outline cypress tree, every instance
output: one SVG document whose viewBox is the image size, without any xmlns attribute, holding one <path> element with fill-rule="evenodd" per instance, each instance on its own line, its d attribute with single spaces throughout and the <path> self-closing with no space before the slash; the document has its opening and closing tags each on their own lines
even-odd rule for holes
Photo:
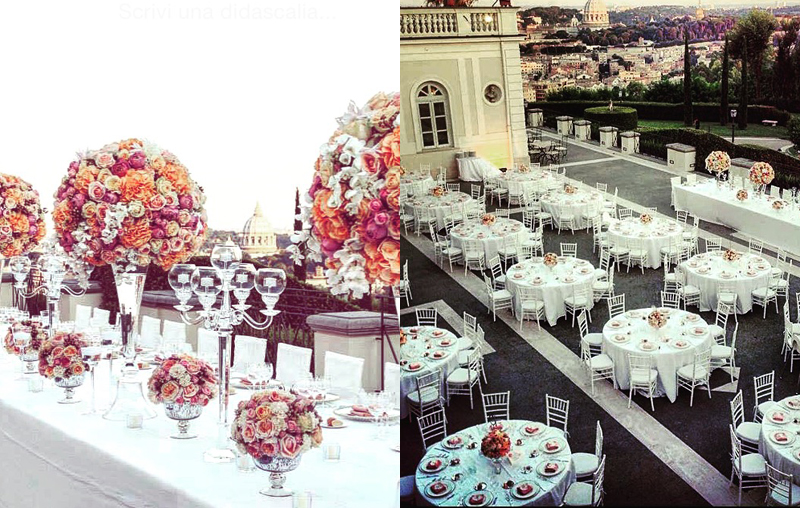
<svg viewBox="0 0 800 508">
<path fill-rule="evenodd" d="M 747 129 L 748 91 L 748 76 L 747 61 L 748 57 L 747 52 L 747 41 L 745 37 L 742 42 L 742 78 L 739 103 L 737 117 L 738 125 L 739 129 Z"/>
<path fill-rule="evenodd" d="M 297 280 L 305 282 L 307 274 L 307 261 L 304 257 L 300 264 L 294 264 L 294 275 Z M 301 214 L 300 206 L 299 189 L 296 187 L 295 212 L 294 231 L 302 231 L 303 225 L 302 221 L 297 217 Z M 306 255 L 305 247 L 302 247 L 301 254 Z"/>
<path fill-rule="evenodd" d="M 684 49 L 684 78 L 683 82 L 684 96 L 684 122 L 685 126 L 691 126 L 693 122 L 693 118 L 691 92 L 691 72 L 689 50 L 689 35 L 688 30 L 685 30 L 684 35 L 685 42 Z"/>
<path fill-rule="evenodd" d="M 728 98 L 729 90 L 729 55 L 728 36 L 726 33 L 722 65 L 721 88 L 720 113 L 720 125 L 727 126 L 729 111 L 729 102 Z"/>
</svg>

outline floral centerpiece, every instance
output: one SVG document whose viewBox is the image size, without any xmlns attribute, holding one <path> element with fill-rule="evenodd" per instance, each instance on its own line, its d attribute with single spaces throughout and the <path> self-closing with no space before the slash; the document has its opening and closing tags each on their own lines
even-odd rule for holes
<svg viewBox="0 0 800 508">
<path fill-rule="evenodd" d="M 737 251 L 730 249 L 728 249 L 723 252 L 722 258 L 726 261 L 730 262 L 734 262 L 740 259 L 741 255 Z"/>
<path fill-rule="evenodd" d="M 555 267 L 558 263 L 558 257 L 555 253 L 549 252 L 544 255 L 543 260 L 544 265 L 550 268 Z"/>
<path fill-rule="evenodd" d="M 737 191 L 736 196 L 737 200 L 742 201 L 744 201 L 748 199 L 748 194 L 747 190 L 743 189 L 741 189 Z"/>
<path fill-rule="evenodd" d="M 293 245 L 287 249 L 296 263 L 301 263 L 305 256 L 314 261 L 325 261 L 331 293 L 360 298 L 372 289 L 396 285 L 400 279 L 400 218 L 399 214 L 400 146 L 399 121 L 400 95 L 378 93 L 361 109 L 351 103 L 347 113 L 338 119 L 339 127 L 323 147 L 316 162 L 312 185 L 301 201 L 301 213 L 299 217 L 303 222 L 303 229 L 292 236 Z"/>
<path fill-rule="evenodd" d="M 565 184 L 564 189 L 564 193 L 567 194 L 574 194 L 577 190 L 578 189 L 574 186 L 570 184 Z"/>
<path fill-rule="evenodd" d="M 405 331 L 401 329 L 400 332 L 400 345 L 402 346 L 406 344 L 408 340 L 408 337 Z"/>
<path fill-rule="evenodd" d="M 493 214 L 489 213 L 482 215 L 482 225 L 486 226 L 490 226 L 494 225 L 496 221 L 496 216 Z"/>
<path fill-rule="evenodd" d="M 640 215 L 640 222 L 643 224 L 650 224 L 653 220 L 652 216 L 649 214 L 645 213 Z"/>
<path fill-rule="evenodd" d="M 436 186 L 431 189 L 430 193 L 435 197 L 442 197 L 446 192 L 445 188 L 444 188 L 440 186 Z"/>
<path fill-rule="evenodd" d="M 772 208 L 776 210 L 781 210 L 785 207 L 785 202 L 781 200 L 776 200 L 772 202 Z"/>
<path fill-rule="evenodd" d="M 42 344 L 48 337 L 41 322 L 29 320 L 14 321 L 9 328 L 3 343 L 6 352 L 10 354 L 19 356 L 21 352 L 20 347 L 16 345 L 14 338 L 15 332 L 30 333 L 31 337 L 29 342 L 25 348 L 25 354 L 34 354 L 38 361 L 38 352 Z"/>
<path fill-rule="evenodd" d="M 74 396 L 74 389 L 82 384 L 88 366 L 82 359 L 81 348 L 86 345 L 83 334 L 79 333 L 57 332 L 52 338 L 43 342 L 39 350 L 39 374 L 49 379 L 53 379 L 57 387 L 65 388 L 65 397 L 57 402 L 64 404 L 70 404 L 79 402 Z"/>
<path fill-rule="evenodd" d="M 723 151 L 713 151 L 705 158 L 705 165 L 707 170 L 711 173 L 717 176 L 729 170 L 731 163 L 730 155 Z"/>
<path fill-rule="evenodd" d="M 82 153 L 72 162 L 56 193 L 53 217 L 59 242 L 67 253 L 95 266 L 111 265 L 118 271 L 131 271 L 153 263 L 168 271 L 173 264 L 187 261 L 203 244 L 207 233 L 205 199 L 202 189 L 189 176 L 187 168 L 171 153 L 149 142 L 133 138 L 104 145 L 101 149 Z"/>
<path fill-rule="evenodd" d="M 526 174 L 530 172 L 530 168 L 522 164 L 521 163 L 518 167 L 518 172 L 522 174 Z"/>
<path fill-rule="evenodd" d="M 0 173 L 0 256 L 9 257 L 25 254 L 35 248 L 45 235 L 44 211 L 41 206 L 38 192 L 33 189 L 28 182 L 18 177 Z"/>
<path fill-rule="evenodd" d="M 749 181 L 755 185 L 769 185 L 773 180 L 775 175 L 772 166 L 765 162 L 755 162 L 751 168 L 749 174 Z"/>
<path fill-rule="evenodd" d="M 500 474 L 500 468 L 499 461 L 504 457 L 509 455 L 511 448 L 511 441 L 507 433 L 503 430 L 501 426 L 490 426 L 489 431 L 481 440 L 481 454 L 491 460 L 494 464 L 496 474 Z"/>
<path fill-rule="evenodd" d="M 653 328 L 659 329 L 666 325 L 667 319 L 665 315 L 656 309 L 654 309 L 648 316 L 647 320 L 649 325 Z"/>
</svg>

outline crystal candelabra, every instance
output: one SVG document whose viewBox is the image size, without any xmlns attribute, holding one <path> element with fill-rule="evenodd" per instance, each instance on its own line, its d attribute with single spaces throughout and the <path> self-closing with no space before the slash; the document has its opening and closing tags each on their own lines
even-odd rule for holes
<svg viewBox="0 0 800 508">
<path fill-rule="evenodd" d="M 235 460 L 235 454 L 229 443 L 228 403 L 230 352 L 233 327 L 245 323 L 258 330 L 267 329 L 280 311 L 273 309 L 286 285 L 286 274 L 282 269 L 262 268 L 256 271 L 252 264 L 241 262 L 242 250 L 230 240 L 226 243 L 215 246 L 211 255 L 211 267 L 199 267 L 189 264 L 175 264 L 169 272 L 168 280 L 180 303 L 174 307 L 180 311 L 182 320 L 189 325 L 200 325 L 216 333 L 219 341 L 218 372 L 220 386 L 217 446 L 205 452 L 205 460 L 209 462 L 229 462 Z M 259 292 L 266 307 L 260 312 L 266 316 L 265 321 L 257 321 L 245 312 L 250 306 L 245 303 L 253 288 Z M 196 295 L 202 307 L 193 318 L 189 314 L 193 307 L 188 303 L 192 294 Z M 220 292 L 223 300 L 219 307 L 215 308 Z M 238 303 L 232 303 L 231 292 Z"/>
</svg>

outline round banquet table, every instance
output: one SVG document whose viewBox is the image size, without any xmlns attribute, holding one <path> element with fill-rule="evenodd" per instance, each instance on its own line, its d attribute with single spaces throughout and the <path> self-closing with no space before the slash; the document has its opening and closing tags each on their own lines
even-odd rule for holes
<svg viewBox="0 0 800 508">
<path fill-rule="evenodd" d="M 800 485 L 800 396 L 793 395 L 776 403 L 766 411 L 762 423 L 759 446 L 759 451 L 767 460 L 769 464 L 785 473 L 794 475 L 794 482 Z M 775 436 L 782 432 L 788 440 L 780 442 Z"/>
<path fill-rule="evenodd" d="M 721 282 L 732 283 L 738 296 L 737 303 L 737 313 L 743 314 L 752 311 L 752 290 L 769 285 L 770 263 L 760 255 L 749 253 L 741 253 L 740 259 L 734 262 L 728 262 L 722 258 L 723 251 L 705 253 L 696 255 L 680 265 L 686 275 L 687 283 L 700 289 L 700 311 L 716 310 L 718 286 Z"/>
<path fill-rule="evenodd" d="M 428 194 L 421 196 L 416 196 L 407 198 L 404 203 L 408 213 L 414 213 L 417 208 L 422 207 L 433 210 L 435 214 L 437 222 L 437 229 L 445 228 L 444 217 L 452 212 L 452 206 L 455 204 L 462 204 L 469 207 L 474 201 L 468 194 L 461 192 L 447 192 L 443 195 L 439 197 Z"/>
<path fill-rule="evenodd" d="M 595 280 L 594 268 L 590 262 L 580 259 L 565 257 L 558 257 L 558 264 L 551 269 L 544 265 L 542 257 L 535 257 L 516 264 L 509 268 L 506 275 L 506 288 L 512 293 L 516 313 L 521 312 L 521 302 L 517 296 L 519 286 L 534 287 L 538 296 L 544 301 L 546 321 L 554 327 L 558 319 L 566 315 L 564 299 L 573 295 L 574 291 L 582 287 L 586 288 L 590 306 L 593 305 L 592 292 L 592 285 Z"/>
<path fill-rule="evenodd" d="M 562 190 L 554 190 L 543 194 L 540 200 L 542 210 L 552 214 L 555 224 L 562 215 L 571 214 L 574 216 L 574 221 L 575 229 L 582 229 L 587 227 L 587 222 L 583 217 L 584 215 L 589 216 L 595 215 L 600 209 L 603 203 L 603 198 L 599 191 L 592 190 L 578 189 L 572 194 L 568 194 Z"/>
<path fill-rule="evenodd" d="M 407 174 L 400 178 L 400 182 L 401 188 L 408 189 L 406 188 L 411 188 L 413 192 L 405 193 L 415 195 L 428 193 L 436 184 L 436 182 L 431 176 L 424 173 L 418 173 L 416 174 Z"/>
<path fill-rule="evenodd" d="M 501 175 L 500 170 L 488 161 L 479 157 L 465 157 L 456 159 L 459 167 L 459 176 L 460 180 L 470 182 L 482 181 L 484 178 L 494 178 Z"/>
<path fill-rule="evenodd" d="M 487 486 L 480 493 L 492 498 L 487 505 L 506 506 L 559 506 L 568 487 L 575 481 L 575 474 L 571 459 L 571 449 L 561 430 L 549 427 L 541 423 L 519 420 L 501 422 L 512 443 L 511 447 L 512 459 L 502 458 L 501 474 L 496 474 L 492 462 L 480 453 L 480 441 L 489 431 L 489 424 L 482 424 L 465 429 L 449 436 L 428 450 L 416 471 L 416 480 L 418 504 L 440 506 L 464 505 L 464 500 L 474 493 L 478 483 L 483 482 Z M 440 478 L 448 487 L 447 493 L 438 497 L 431 496 L 428 487 Z M 519 499 L 514 495 L 518 486 L 527 482 L 534 487 L 534 494 L 526 499 Z M 546 477 L 538 472 L 546 463 L 558 463 L 560 469 L 555 475 Z M 429 461 L 441 460 L 445 467 L 435 473 L 426 470 Z M 544 453 L 545 444 L 556 440 L 561 446 L 556 453 Z M 460 444 L 454 449 L 447 447 L 451 439 L 460 440 Z M 515 486 L 511 489 L 505 489 L 503 484 L 512 479 Z M 533 436 L 527 435 L 526 426 L 537 430 Z M 463 476 L 458 481 L 451 480 L 458 472 Z M 452 459 L 459 459 L 460 463 L 453 465 Z"/>
<path fill-rule="evenodd" d="M 442 370 L 442 377 L 443 383 L 449 374 L 458 367 L 458 338 L 448 330 L 430 327 L 404 327 L 403 331 L 408 335 L 408 343 L 400 346 L 401 366 L 401 383 L 400 404 L 401 418 L 407 417 L 408 411 L 406 401 L 406 396 L 417 389 L 416 381 L 419 376 L 429 373 L 436 369 Z M 440 359 L 434 359 L 431 355 L 437 351 L 445 352 L 446 356 Z M 413 370 L 408 366 L 415 363 L 421 364 L 419 369 Z M 442 341 L 449 341 L 449 345 L 444 345 Z M 422 355 L 428 353 L 427 357 Z"/>
<path fill-rule="evenodd" d="M 681 242 L 684 228 L 674 220 L 655 218 L 648 224 L 642 223 L 639 217 L 632 217 L 622 220 L 612 219 L 609 226 L 607 236 L 609 243 L 620 245 L 630 245 L 640 240 L 648 253 L 648 267 L 656 269 L 661 266 L 661 248 L 670 246 L 670 242 Z"/>
<path fill-rule="evenodd" d="M 557 178 L 548 170 L 540 170 L 532 169 L 524 173 L 517 170 L 510 170 L 493 180 L 499 187 L 507 189 L 511 186 L 521 185 L 524 192 L 534 192 L 540 194 L 549 190 L 554 189 L 562 185 L 562 182 Z"/>
<path fill-rule="evenodd" d="M 517 237 L 518 242 L 524 241 L 527 237 L 529 232 L 520 221 L 502 218 L 497 218 L 494 226 L 483 226 L 480 219 L 474 219 L 467 221 L 463 224 L 455 226 L 451 231 L 451 242 L 453 247 L 463 249 L 463 242 L 468 239 L 473 240 L 480 240 L 484 248 L 485 258 L 487 261 L 497 254 L 502 245 L 505 238 L 512 235 Z"/>
<path fill-rule="evenodd" d="M 698 315 L 677 309 L 658 308 L 667 315 L 667 324 L 662 328 L 657 330 L 648 325 L 647 318 L 652 309 L 639 309 L 629 311 L 608 321 L 603 328 L 603 339 L 604 351 L 612 358 L 618 387 L 622 390 L 629 389 L 629 374 L 628 357 L 631 353 L 638 355 L 651 355 L 658 374 L 657 396 L 666 396 L 673 403 L 677 396 L 677 383 L 676 378 L 678 369 L 688 364 L 692 364 L 696 353 L 710 347 L 715 343 L 708 329 L 707 323 Z"/>
</svg>

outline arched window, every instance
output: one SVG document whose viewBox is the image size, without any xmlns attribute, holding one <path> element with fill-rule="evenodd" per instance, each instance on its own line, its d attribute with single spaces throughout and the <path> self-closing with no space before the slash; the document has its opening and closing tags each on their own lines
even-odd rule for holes
<svg viewBox="0 0 800 508">
<path fill-rule="evenodd" d="M 419 117 L 419 122 L 423 148 L 435 148 L 452 146 L 450 131 L 449 110 L 447 94 L 441 85 L 431 82 L 427 82 L 420 86 L 416 99 Z"/>
</svg>

